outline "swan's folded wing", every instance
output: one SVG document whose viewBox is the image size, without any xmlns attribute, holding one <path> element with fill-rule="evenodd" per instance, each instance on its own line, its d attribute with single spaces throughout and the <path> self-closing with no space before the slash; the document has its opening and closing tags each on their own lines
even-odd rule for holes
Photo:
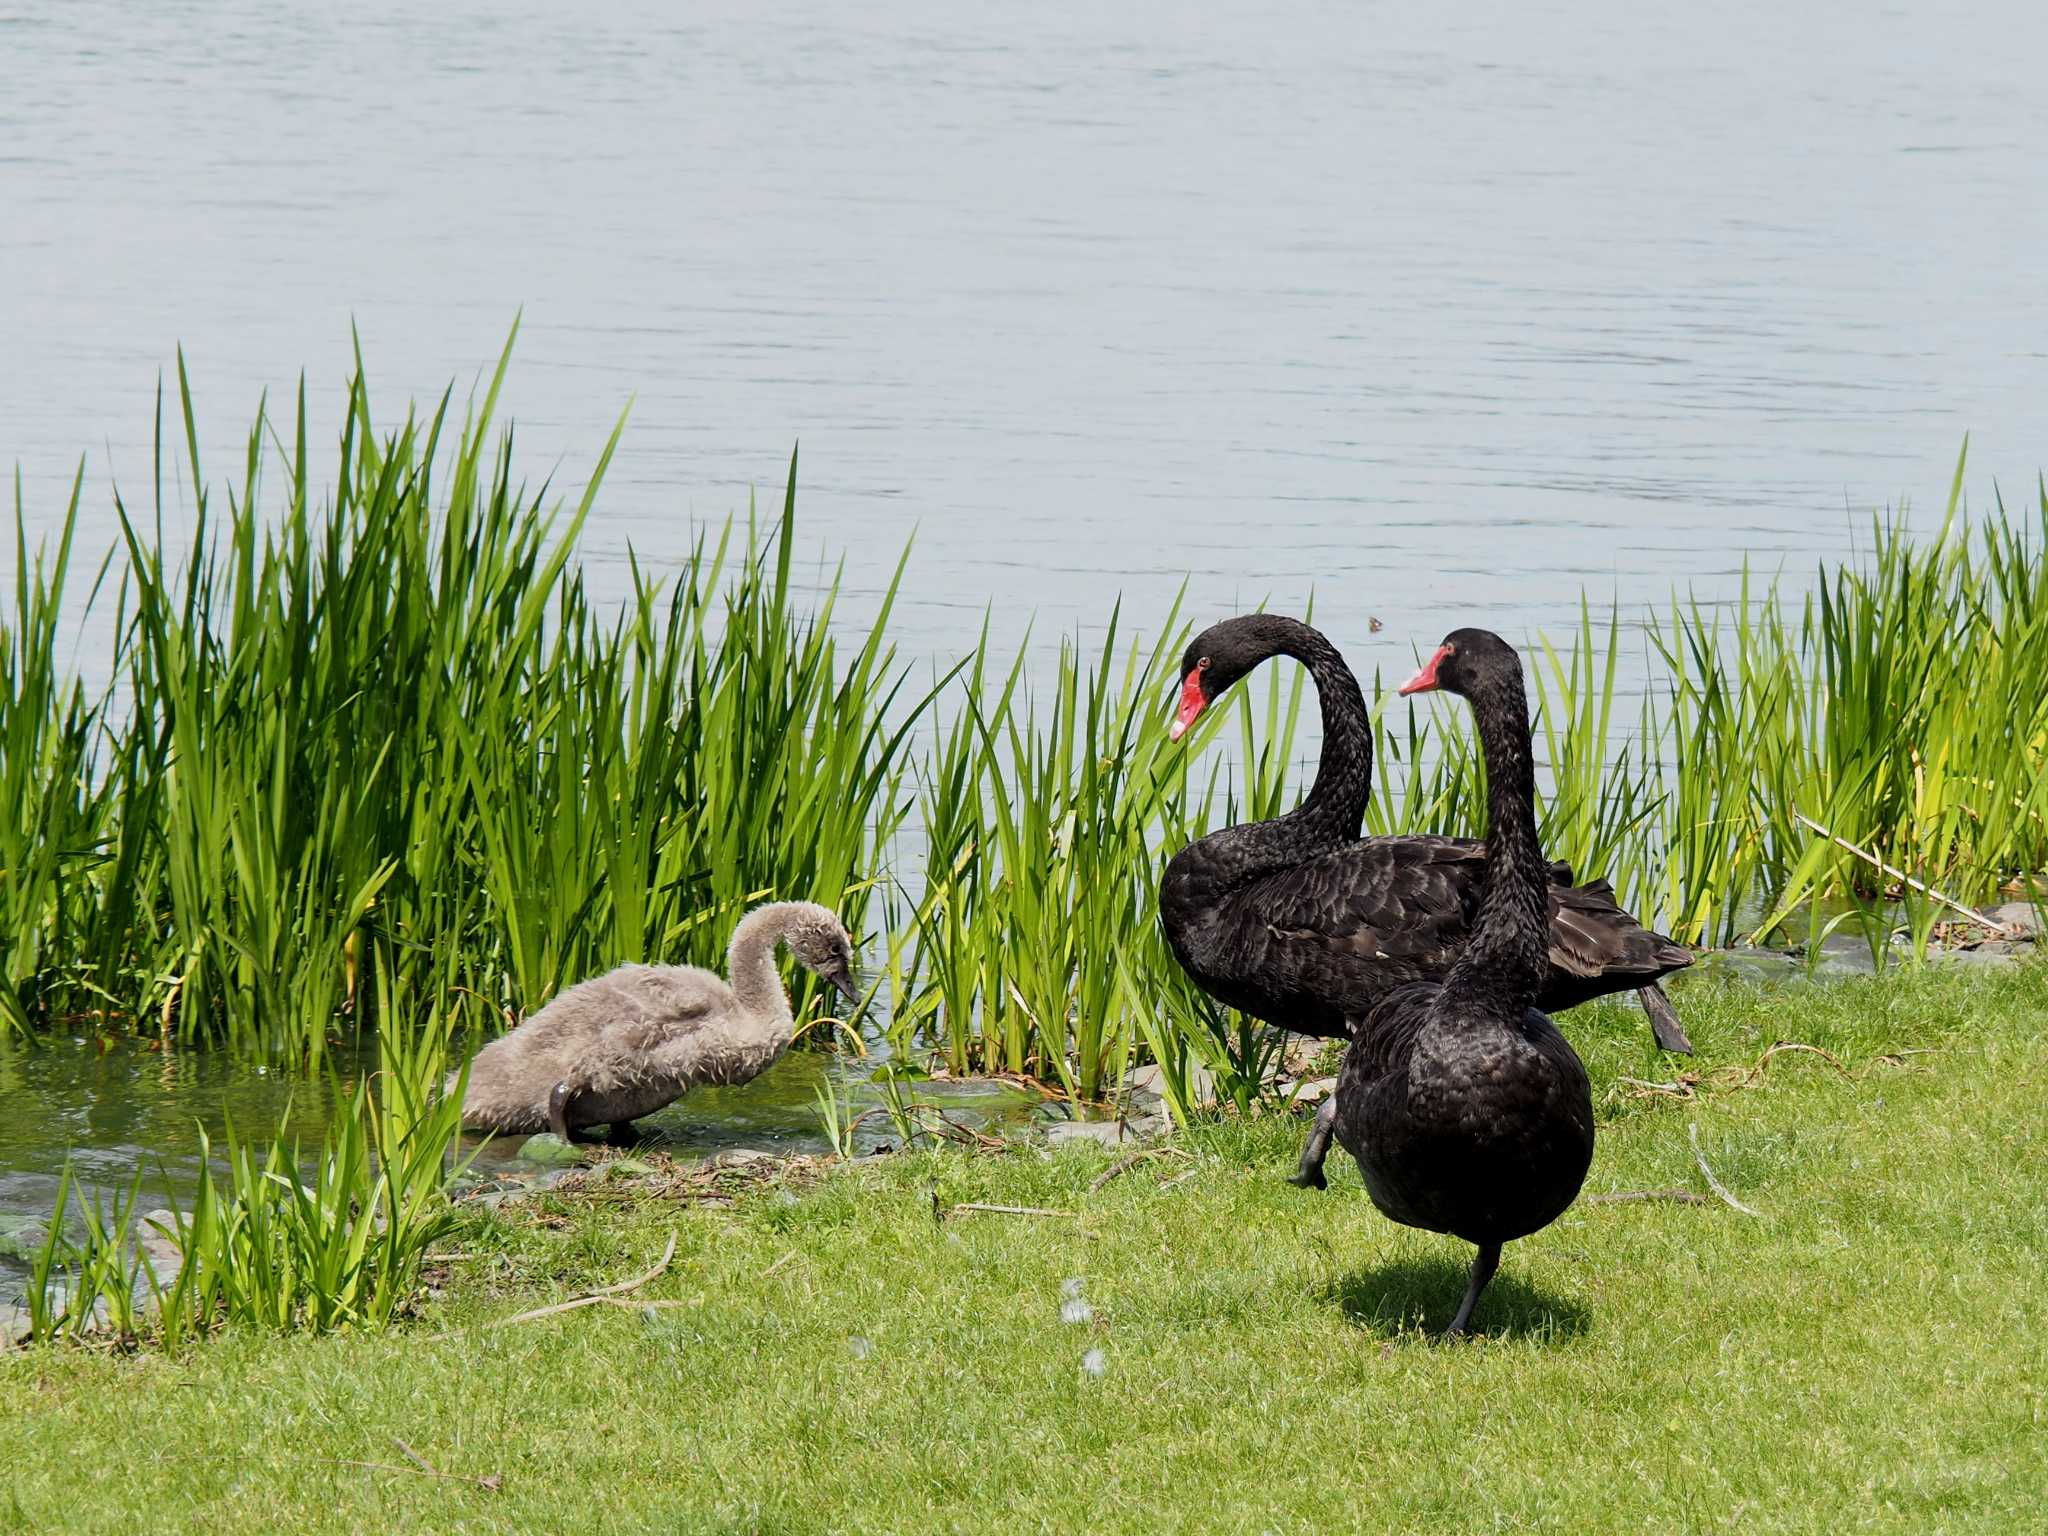
<svg viewBox="0 0 2048 1536">
<path fill-rule="evenodd" d="M 1408 984 L 1391 992 L 1358 1027 L 1342 1068 L 1345 1082 L 1369 1087 L 1387 1078 L 1405 1077 L 1418 1035 L 1428 1020 L 1430 1005 L 1440 991 L 1441 983 L 1433 980 Z"/>
<path fill-rule="evenodd" d="M 1341 965 L 1407 962 L 1428 973 L 1445 967 L 1469 930 L 1484 867 L 1484 847 L 1476 842 L 1436 837 L 1373 838 L 1336 849 L 1245 888 L 1241 910 L 1259 914 L 1261 932 L 1246 932 L 1248 943 L 1283 954 L 1293 950 L 1318 953 Z"/>
<path fill-rule="evenodd" d="M 703 1032 L 717 1012 L 716 1004 L 722 1000 L 707 989 L 660 980 L 642 983 L 620 1000 L 620 1005 L 606 1033 L 606 1048 L 623 1053 L 650 1053 L 662 1047 L 669 1047 Z"/>
<path fill-rule="evenodd" d="M 1619 906 L 1610 882 L 1600 878 L 1579 886 L 1553 885 L 1549 891 L 1550 963 L 1571 975 L 1590 978 L 1615 973 L 1662 973 L 1692 963 L 1690 951 L 1648 928 Z"/>
<path fill-rule="evenodd" d="M 629 965 L 569 987 L 521 1027 L 536 1048 L 575 1058 L 594 1052 L 604 1055 L 648 1049 L 665 1039 L 700 1028 L 711 1015 L 717 996 L 681 968 Z"/>
<path fill-rule="evenodd" d="M 1246 946 L 1270 958 L 1284 958 L 1290 950 L 1322 953 L 1325 964 L 1391 966 L 1434 975 L 1444 971 L 1469 935 L 1483 889 L 1486 852 L 1480 841 L 1429 836 L 1372 838 L 1337 849 L 1246 888 L 1244 910 L 1260 914 L 1262 932 L 1245 934 Z M 1598 976 L 1622 963 L 1661 960 L 1668 968 L 1677 949 L 1617 906 L 1611 886 L 1604 879 L 1573 887 L 1571 865 L 1551 860 L 1549 906 L 1552 964 L 1573 975 Z"/>
</svg>

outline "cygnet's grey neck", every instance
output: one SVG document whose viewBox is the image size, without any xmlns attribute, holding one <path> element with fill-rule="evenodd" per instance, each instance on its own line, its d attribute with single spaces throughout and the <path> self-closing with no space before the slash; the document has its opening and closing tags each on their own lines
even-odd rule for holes
<svg viewBox="0 0 2048 1536">
<path fill-rule="evenodd" d="M 794 1023 L 786 990 L 775 965 L 774 954 L 777 944 L 813 910 L 808 903 L 782 902 L 760 906 L 743 918 L 734 931 L 729 953 L 728 980 L 748 1025 L 763 1037 L 786 1042 L 793 1031 Z"/>
</svg>

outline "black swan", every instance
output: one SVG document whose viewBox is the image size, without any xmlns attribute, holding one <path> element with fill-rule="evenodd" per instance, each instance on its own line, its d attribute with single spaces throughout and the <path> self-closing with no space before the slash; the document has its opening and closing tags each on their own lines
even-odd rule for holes
<svg viewBox="0 0 2048 1536">
<path fill-rule="evenodd" d="M 1219 622 L 1194 639 L 1182 661 L 1180 705 L 1169 732 L 1176 741 L 1221 692 L 1273 655 L 1287 655 L 1304 664 L 1318 688 L 1323 724 L 1322 756 L 1312 788 L 1296 809 L 1271 821 L 1228 827 L 1189 844 L 1168 863 L 1160 887 L 1161 926 L 1177 959 L 1201 989 L 1232 1007 L 1297 1033 L 1342 1038 L 1396 986 L 1444 975 L 1470 933 L 1485 869 L 1486 845 L 1478 840 L 1419 835 L 1360 838 L 1372 767 L 1372 735 L 1362 692 L 1340 653 L 1319 631 L 1282 615 L 1252 614 Z M 1602 995 L 1635 989 L 1661 1048 L 1688 1053 L 1692 1047 L 1657 980 L 1693 962 L 1691 952 L 1620 910 L 1606 881 L 1574 885 L 1568 864 L 1547 865 L 1548 963 L 1537 1004 L 1558 1011 Z M 1334 1108 L 1327 1102 L 1317 1118 L 1295 1182 L 1321 1188 Z"/>
<path fill-rule="evenodd" d="M 1398 989 L 1361 1022 L 1344 1059 L 1335 1096 L 1337 1136 L 1357 1160 L 1374 1205 L 1396 1222 L 1460 1237 L 1478 1246 L 1468 1288 L 1444 1336 L 1460 1335 L 1498 1265 L 1502 1244 L 1546 1227 L 1573 1203 L 1590 1164 L 1595 1138 L 1589 1080 L 1575 1052 L 1548 1017 L 1531 1006 L 1546 984 L 1551 962 L 1545 913 L 1550 875 L 1538 846 L 1526 706 L 1519 658 L 1497 635 L 1464 628 L 1451 634 L 1402 694 L 1443 687 L 1471 702 L 1488 771 L 1488 847 L 1484 888 L 1472 934 L 1445 978 Z"/>
</svg>

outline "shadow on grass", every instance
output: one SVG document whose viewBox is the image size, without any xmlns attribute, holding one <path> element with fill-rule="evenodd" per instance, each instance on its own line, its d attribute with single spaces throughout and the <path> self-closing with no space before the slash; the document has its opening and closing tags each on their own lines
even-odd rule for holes
<svg viewBox="0 0 2048 1536">
<path fill-rule="evenodd" d="M 1402 1261 L 1348 1274 L 1320 1289 L 1320 1299 L 1341 1309 L 1350 1321 L 1383 1337 L 1392 1338 L 1415 1329 L 1438 1334 L 1454 1316 L 1469 1279 L 1469 1260 L 1447 1258 Z M 1500 1338 L 1523 1337 L 1571 1338 L 1586 1332 L 1591 1316 L 1584 1306 L 1535 1287 L 1511 1272 L 1512 1252 L 1477 1303 L 1468 1331 L 1474 1335 Z"/>
</svg>

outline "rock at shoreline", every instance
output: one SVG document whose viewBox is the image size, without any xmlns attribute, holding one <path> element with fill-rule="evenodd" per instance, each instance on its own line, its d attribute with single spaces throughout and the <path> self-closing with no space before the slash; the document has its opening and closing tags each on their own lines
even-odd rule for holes
<svg viewBox="0 0 2048 1536">
<path fill-rule="evenodd" d="M 9 1256 L 25 1261 L 34 1259 L 47 1242 L 47 1227 L 41 1218 L 24 1213 L 0 1212 L 0 1256 Z"/>
<path fill-rule="evenodd" d="M 1830 935 L 1821 942 L 1814 958 L 1814 968 L 1818 973 L 1843 975 L 1872 975 L 1877 969 L 1870 942 L 1860 934 L 1838 932 Z"/>
<path fill-rule="evenodd" d="M 1968 948 L 1952 949 L 1940 949 L 1929 945 L 1928 956 L 1929 962 L 1963 965 L 1996 965 L 2021 959 L 2030 953 L 2032 947 L 2029 941 L 2013 941 L 1992 939 Z"/>
<path fill-rule="evenodd" d="M 2033 903 L 2024 901 L 2010 901 L 1999 905 L 1978 909 L 1987 919 L 2012 931 L 2011 938 L 2032 940 L 2040 937 L 2042 920 L 2041 912 Z"/>
<path fill-rule="evenodd" d="M 1109 1146 L 1118 1145 L 1126 1139 L 1126 1129 L 1122 1121 L 1093 1121 L 1072 1120 L 1053 1124 L 1047 1128 L 1046 1139 L 1049 1146 L 1056 1147 L 1090 1141 Z"/>
<path fill-rule="evenodd" d="M 1335 1093 L 1338 1079 L 1335 1075 L 1306 1081 L 1284 1081 L 1277 1085 L 1283 1093 L 1293 1089 L 1293 1103 L 1297 1106 L 1314 1106 Z"/>
<path fill-rule="evenodd" d="M 1124 1082 L 1126 1089 L 1135 1094 L 1148 1095 L 1163 1100 L 1165 1096 L 1163 1069 L 1156 1063 L 1148 1063 L 1127 1073 Z M 1189 1064 L 1190 1087 L 1194 1100 L 1194 1107 L 1204 1107 L 1214 1102 L 1214 1075 L 1198 1064 Z"/>
<path fill-rule="evenodd" d="M 581 1164 L 585 1159 L 584 1149 L 574 1144 L 565 1142 L 551 1132 L 544 1132 L 528 1137 L 517 1149 L 516 1156 L 522 1160 L 554 1166 Z"/>
<path fill-rule="evenodd" d="M 0 1348 L 23 1346 L 32 1335 L 32 1316 L 26 1307 L 12 1304 L 0 1303 Z"/>
</svg>

